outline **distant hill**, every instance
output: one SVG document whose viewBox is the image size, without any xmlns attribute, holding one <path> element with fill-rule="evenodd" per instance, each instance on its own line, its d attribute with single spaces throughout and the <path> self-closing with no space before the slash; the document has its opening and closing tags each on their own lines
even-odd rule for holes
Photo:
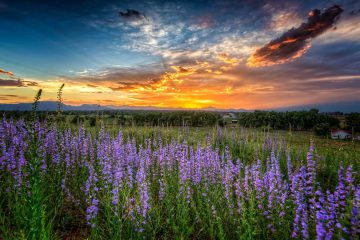
<svg viewBox="0 0 360 240">
<path fill-rule="evenodd" d="M 348 102 L 338 102 L 326 103 L 312 104 L 306 105 L 290 106 L 282 108 L 271 109 L 271 110 L 278 111 L 294 111 L 309 110 L 314 108 L 318 109 L 322 112 L 337 112 L 337 111 L 345 113 L 358 112 L 360 112 L 360 101 L 350 101 Z"/>
<path fill-rule="evenodd" d="M 165 111 L 184 110 L 193 110 L 210 111 L 229 112 L 250 112 L 253 110 L 239 109 L 221 109 L 212 107 L 208 107 L 199 109 L 185 108 L 166 108 L 150 106 L 132 106 L 124 105 L 120 106 L 105 106 L 114 110 L 156 110 L 160 111 L 161 110 Z"/>
<path fill-rule="evenodd" d="M 111 108 L 106 107 L 97 105 L 95 104 L 84 104 L 79 106 L 75 106 L 63 104 L 62 109 L 65 111 L 86 111 L 107 110 L 111 110 Z M 22 111 L 31 111 L 32 109 L 32 103 L 18 103 L 16 104 L 0 104 L 0 111 L 11 111 L 15 110 Z M 54 101 L 40 101 L 38 106 L 38 110 L 43 111 L 56 111 L 58 106 L 58 103 Z"/>
<path fill-rule="evenodd" d="M 165 108 L 150 106 L 130 106 L 126 105 L 118 106 L 114 106 L 110 105 L 106 106 L 102 106 L 95 104 L 85 104 L 78 106 L 63 104 L 62 109 L 65 111 L 85 111 L 108 110 L 156 110 L 160 111 L 160 110 L 164 111 L 185 110 L 192 110 L 215 111 L 228 111 L 237 112 L 250 111 L 243 109 L 218 109 L 213 107 L 209 107 L 201 109 L 177 108 Z M 23 111 L 32 111 L 32 103 L 18 103 L 16 104 L 0 104 L 0 111 L 16 111 L 14 110 Z M 40 101 L 38 108 L 41 111 L 56 111 L 58 104 L 56 101 Z"/>
<path fill-rule="evenodd" d="M 221 109 L 212 107 L 208 107 L 201 109 L 174 108 L 163 108 L 151 106 L 129 106 L 125 105 L 121 106 L 102 106 L 95 104 L 85 104 L 77 106 L 63 104 L 63 111 L 85 111 L 108 110 L 163 110 L 167 111 L 180 110 L 200 110 L 207 111 L 230 112 L 251 112 L 254 110 L 238 109 Z M 325 103 L 306 105 L 290 106 L 281 108 L 267 109 L 262 110 L 285 111 L 292 111 L 309 110 L 313 108 L 319 109 L 322 112 L 335 112 L 337 111 L 346 113 L 355 112 L 360 112 L 360 101 L 354 101 L 350 102 Z M 32 107 L 32 103 L 18 103 L 16 104 L 0 104 L 0 111 L 12 111 L 16 110 L 21 111 L 31 111 Z M 38 109 L 42 111 L 56 111 L 58 102 L 52 101 L 40 101 Z"/>
</svg>

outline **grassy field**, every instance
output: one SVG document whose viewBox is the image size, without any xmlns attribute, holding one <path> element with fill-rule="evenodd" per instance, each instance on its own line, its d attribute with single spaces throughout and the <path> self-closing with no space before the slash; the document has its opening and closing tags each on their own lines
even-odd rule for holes
<svg viewBox="0 0 360 240">
<path fill-rule="evenodd" d="M 254 129 L 234 128 L 152 127 L 94 127 L 63 124 L 56 126 L 48 123 L 13 121 L 2 119 L 0 125 L 0 182 L 0 238 L 7 239 L 289 239 L 359 239 L 360 227 L 360 143 L 319 138 L 307 132 L 263 131 Z"/>
</svg>

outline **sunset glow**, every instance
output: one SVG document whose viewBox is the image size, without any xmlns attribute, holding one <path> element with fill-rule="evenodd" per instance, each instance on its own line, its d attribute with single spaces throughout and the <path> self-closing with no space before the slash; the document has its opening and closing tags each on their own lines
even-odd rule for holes
<svg viewBox="0 0 360 240">
<path fill-rule="evenodd" d="M 37 89 L 43 88 L 43 100 L 56 100 L 56 93 L 61 84 L 65 83 L 63 99 L 66 104 L 78 105 L 85 104 L 144 106 L 152 106 L 168 108 L 201 108 L 264 109 L 307 104 L 360 100 L 360 39 L 359 30 L 360 14 L 348 14 L 354 9 L 360 9 L 360 3 L 345 0 L 333 7 L 326 1 L 288 1 L 284 4 L 267 1 L 246 4 L 241 1 L 206 1 L 202 2 L 182 1 L 149 2 L 145 1 L 103 1 L 87 0 L 48 4 L 44 1 L 34 4 L 27 1 L 0 0 L 0 103 L 31 102 Z M 125 12 L 129 8 L 137 11 Z M 312 9 L 322 9 L 318 13 Z"/>
</svg>

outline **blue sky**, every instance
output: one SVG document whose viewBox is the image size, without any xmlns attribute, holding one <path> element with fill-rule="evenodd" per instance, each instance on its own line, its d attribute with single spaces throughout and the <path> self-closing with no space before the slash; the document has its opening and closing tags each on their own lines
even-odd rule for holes
<svg viewBox="0 0 360 240">
<path fill-rule="evenodd" d="M 37 88 L 43 88 L 46 100 L 55 98 L 56 89 L 62 82 L 66 84 L 64 92 L 70 104 L 95 103 L 118 105 L 148 105 L 169 107 L 201 107 L 212 106 L 224 108 L 266 108 L 315 103 L 334 102 L 334 98 L 345 101 L 360 100 L 360 1 L 345 0 L 337 1 L 195 1 L 97 1 L 93 0 L 71 1 L 42 1 L 0 0 L 0 69 L 13 75 L 0 73 L 0 93 L 2 102 L 17 102 L 29 100 Z M 302 31 L 301 23 L 311 23 L 308 13 L 317 8 L 322 14 L 336 4 L 343 10 L 321 30 L 296 42 L 296 52 L 290 40 L 293 35 L 289 30 L 293 28 Z"/>
</svg>

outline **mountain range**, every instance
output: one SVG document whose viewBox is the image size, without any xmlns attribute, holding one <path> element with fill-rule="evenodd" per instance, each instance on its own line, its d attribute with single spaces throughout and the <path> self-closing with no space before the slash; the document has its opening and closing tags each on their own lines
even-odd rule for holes
<svg viewBox="0 0 360 240">
<path fill-rule="evenodd" d="M 164 110 L 168 111 L 175 110 L 198 110 L 209 111 L 232 112 L 250 112 L 255 110 L 241 109 L 223 109 L 215 108 L 210 106 L 205 108 L 199 109 L 175 108 L 163 108 L 151 106 L 129 106 L 125 105 L 119 106 L 115 106 L 109 105 L 103 106 L 95 104 L 83 104 L 78 106 L 72 105 L 63 104 L 62 109 L 65 111 L 93 111 L 102 110 L 100 111 L 109 110 Z M 309 110 L 313 108 L 319 109 L 322 112 L 335 112 L 337 111 L 346 113 L 355 112 L 360 112 L 360 101 L 353 101 L 351 102 L 344 102 L 326 103 L 306 105 L 291 106 L 278 108 L 266 109 L 260 109 L 262 110 L 285 111 L 290 111 Z M 0 111 L 32 111 L 32 103 L 26 103 L 4 104 L 0 104 Z M 58 103 L 54 101 L 41 101 L 38 106 L 38 110 L 45 111 L 57 111 Z"/>
</svg>

